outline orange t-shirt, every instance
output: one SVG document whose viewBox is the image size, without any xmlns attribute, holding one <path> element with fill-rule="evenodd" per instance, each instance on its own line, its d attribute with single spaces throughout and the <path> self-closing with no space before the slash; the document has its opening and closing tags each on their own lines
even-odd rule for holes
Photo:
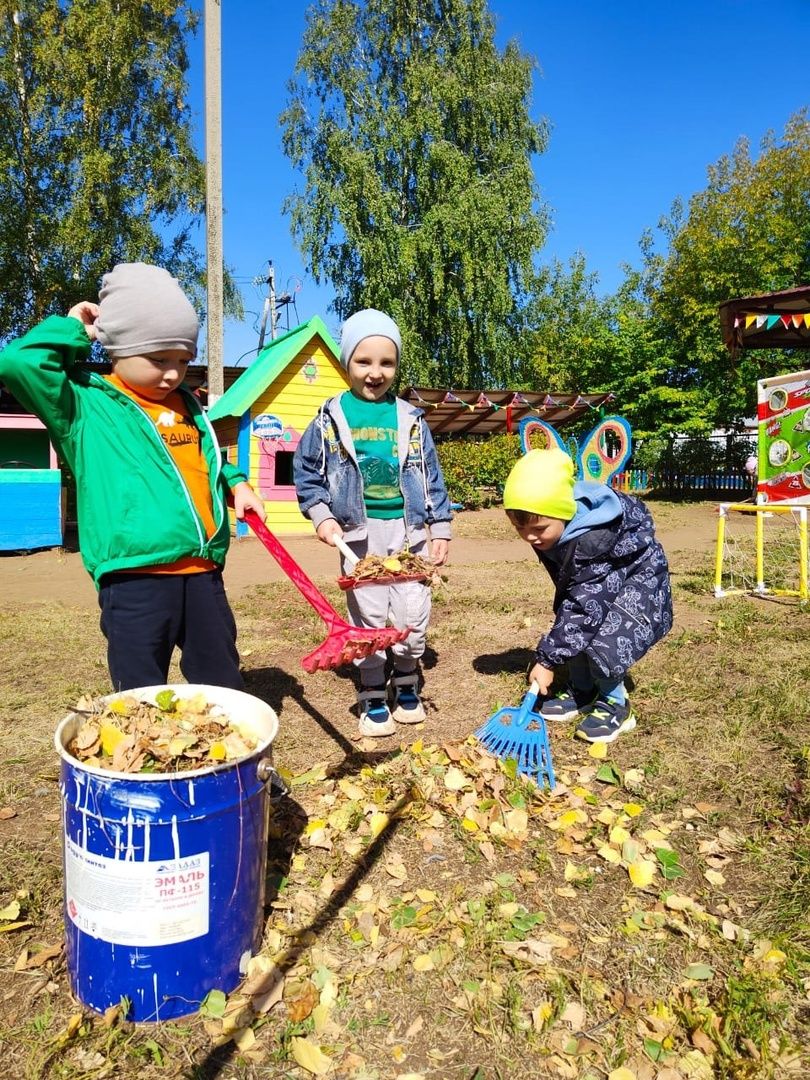
<svg viewBox="0 0 810 1080">
<path fill-rule="evenodd" d="M 216 530 L 209 479 L 209 468 L 201 446 L 201 434 L 190 415 L 182 396 L 174 391 L 159 401 L 153 401 L 143 396 L 115 375 L 104 376 L 113 386 L 136 402 L 153 421 L 165 445 L 182 475 L 205 530 L 206 538 L 210 538 Z M 185 557 L 172 563 L 138 568 L 127 572 L 174 574 L 200 572 L 214 569 L 216 565 L 213 561 L 198 557 Z"/>
</svg>

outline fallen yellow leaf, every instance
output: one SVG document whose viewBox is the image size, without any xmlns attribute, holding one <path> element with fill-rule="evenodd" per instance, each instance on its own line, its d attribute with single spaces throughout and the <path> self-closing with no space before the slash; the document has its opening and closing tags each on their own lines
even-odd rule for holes
<svg viewBox="0 0 810 1080">
<path fill-rule="evenodd" d="M 113 724 L 106 723 L 102 723 L 100 727 L 100 737 L 103 752 L 107 755 L 112 756 L 117 746 L 125 737 L 124 733 Z"/>
<path fill-rule="evenodd" d="M 721 872 L 712 869 L 708 869 L 704 872 L 704 876 L 710 884 L 720 886 L 724 884 L 726 880 L 724 876 Z"/>
<path fill-rule="evenodd" d="M 323 1053 L 319 1046 L 302 1037 L 294 1037 L 290 1040 L 293 1056 L 298 1064 L 307 1071 L 318 1076 L 326 1075 L 331 1069 L 333 1064 L 332 1059 Z"/>
<path fill-rule="evenodd" d="M 603 845 L 600 849 L 599 847 L 597 854 L 606 861 L 614 865 L 621 862 L 621 853 L 615 848 L 611 847 L 608 845 Z"/>
<path fill-rule="evenodd" d="M 520 809 L 514 809 L 504 814 L 504 824 L 509 832 L 516 835 L 521 835 L 526 833 L 528 826 L 528 814 L 526 810 Z"/>
<path fill-rule="evenodd" d="M 389 815 L 382 812 L 373 812 L 369 820 L 372 838 L 376 838 L 386 828 L 389 822 Z"/>
<path fill-rule="evenodd" d="M 416 957 L 413 962 L 413 968 L 418 972 L 424 972 L 434 970 L 435 966 L 434 962 L 430 954 L 424 953 Z"/>
<path fill-rule="evenodd" d="M 589 877 L 589 871 L 584 867 L 580 867 L 576 865 L 569 860 L 566 864 L 563 878 L 567 881 L 586 881 Z"/>
<path fill-rule="evenodd" d="M 243 1027 L 233 1033 L 232 1039 L 240 1051 L 247 1051 L 255 1044 L 256 1040 L 254 1030 L 250 1027 Z"/>
<path fill-rule="evenodd" d="M 608 1080 L 637 1080 L 636 1073 L 623 1066 L 611 1071 L 608 1076 Z"/>
<path fill-rule="evenodd" d="M 536 1008 L 532 1010 L 532 1023 L 535 1030 L 539 1032 L 542 1030 L 545 1024 L 554 1015 L 554 1007 L 550 1001 L 542 1001 Z"/>
<path fill-rule="evenodd" d="M 451 791 L 459 791 L 469 783 L 468 779 L 462 771 L 455 767 L 451 767 L 447 769 L 444 778 L 444 783 L 446 788 Z"/>
<path fill-rule="evenodd" d="M 621 826 L 617 825 L 611 829 L 609 836 L 610 842 L 617 845 L 623 845 L 626 841 L 630 839 L 631 835 L 628 831 Z"/>
<path fill-rule="evenodd" d="M 589 756 L 595 759 L 604 759 L 607 755 L 607 743 L 592 743 L 589 748 L 588 751 Z"/>
<path fill-rule="evenodd" d="M 628 867 L 628 871 L 632 884 L 639 888 L 644 888 L 650 885 L 656 874 L 656 865 L 649 860 L 641 859 Z"/>
<path fill-rule="evenodd" d="M 577 808 L 566 811 L 557 818 L 555 824 L 560 828 L 568 828 L 576 824 L 588 822 L 587 816 L 583 810 Z"/>
</svg>

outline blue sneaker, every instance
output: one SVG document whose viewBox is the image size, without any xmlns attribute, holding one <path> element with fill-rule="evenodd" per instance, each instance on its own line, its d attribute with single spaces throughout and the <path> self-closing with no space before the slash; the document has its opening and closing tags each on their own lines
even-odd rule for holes
<svg viewBox="0 0 810 1080">
<path fill-rule="evenodd" d="M 608 699 L 598 701 L 577 727 L 575 734 L 579 738 L 592 743 L 609 743 L 615 741 L 622 733 L 632 730 L 636 727 L 636 720 L 628 701 L 621 703 Z"/>
<path fill-rule="evenodd" d="M 393 720 L 386 701 L 386 690 L 384 686 L 379 688 L 373 687 L 367 687 L 358 692 L 357 697 L 360 711 L 359 726 L 360 734 L 367 737 L 383 737 L 393 734 L 396 730 L 396 726 Z"/>
<path fill-rule="evenodd" d="M 598 700 L 598 691 L 596 687 L 585 689 L 574 688 L 569 686 L 559 694 L 543 701 L 539 708 L 540 715 L 547 721 L 566 722 L 584 717 Z"/>
</svg>

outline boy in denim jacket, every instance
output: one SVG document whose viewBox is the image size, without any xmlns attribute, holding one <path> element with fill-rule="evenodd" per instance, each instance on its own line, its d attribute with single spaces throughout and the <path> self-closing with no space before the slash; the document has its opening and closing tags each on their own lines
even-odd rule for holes
<svg viewBox="0 0 810 1080">
<path fill-rule="evenodd" d="M 342 330 L 340 360 L 348 375 L 351 389 L 328 400 L 305 431 L 294 457 L 294 479 L 301 511 L 310 518 L 321 541 L 334 547 L 334 536 L 342 536 L 359 558 L 369 555 L 389 556 L 407 547 L 415 554 L 428 553 L 438 567 L 448 560 L 451 508 L 432 438 L 421 411 L 390 393 L 400 359 L 401 339 L 397 325 L 386 313 L 366 308 L 347 318 Z M 394 645 L 390 709 L 385 677 L 386 653 L 378 652 L 357 662 L 361 686 L 358 696 L 361 735 L 374 737 L 391 735 L 396 723 L 411 724 L 424 721 L 425 711 L 419 697 L 419 660 L 423 654 L 431 604 L 430 588 L 418 581 L 395 585 L 373 585 L 347 593 L 348 618 L 357 627 L 382 627 L 388 624 L 413 630 L 404 642 Z"/>
</svg>

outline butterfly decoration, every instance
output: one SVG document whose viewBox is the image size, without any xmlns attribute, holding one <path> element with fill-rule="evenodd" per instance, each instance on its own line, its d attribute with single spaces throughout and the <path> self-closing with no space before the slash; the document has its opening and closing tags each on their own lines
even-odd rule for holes
<svg viewBox="0 0 810 1080">
<path fill-rule="evenodd" d="M 546 422 L 535 417 L 524 418 L 519 424 L 519 434 L 521 449 L 524 454 L 533 449 L 550 449 L 556 447 L 573 458 L 576 466 L 577 478 L 589 482 L 607 484 L 612 477 L 623 470 L 632 452 L 632 437 L 630 424 L 622 416 L 612 415 L 604 418 L 589 432 L 578 441 L 572 438 L 566 442 L 557 430 Z"/>
</svg>

